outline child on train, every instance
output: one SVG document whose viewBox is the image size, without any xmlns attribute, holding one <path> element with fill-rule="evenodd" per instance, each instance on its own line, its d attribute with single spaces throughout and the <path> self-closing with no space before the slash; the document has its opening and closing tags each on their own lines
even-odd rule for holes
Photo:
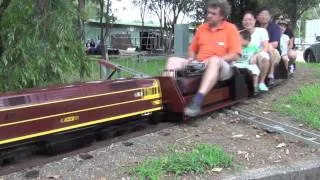
<svg viewBox="0 0 320 180">
<path fill-rule="evenodd" d="M 236 67 L 241 68 L 245 68 L 249 70 L 253 76 L 254 89 L 255 93 L 258 93 L 259 89 L 258 87 L 258 83 L 260 71 L 257 65 L 256 63 L 255 65 L 256 60 L 253 58 L 257 58 L 254 55 L 260 51 L 259 47 L 250 44 L 251 39 L 251 35 L 249 31 L 245 30 L 242 30 L 240 33 L 241 37 L 242 49 L 242 55 L 240 59 L 233 65 Z"/>
</svg>

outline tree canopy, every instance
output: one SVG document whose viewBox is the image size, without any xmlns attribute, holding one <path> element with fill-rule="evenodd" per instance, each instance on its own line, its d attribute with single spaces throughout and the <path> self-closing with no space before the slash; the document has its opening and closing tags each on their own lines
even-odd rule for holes
<svg viewBox="0 0 320 180">
<path fill-rule="evenodd" d="M 319 7 L 320 1 L 320 0 L 266 0 L 261 3 L 261 4 L 268 7 L 273 10 L 273 13 L 276 14 L 282 14 L 287 17 L 291 20 L 292 28 L 295 29 L 296 25 L 297 22 L 306 11 L 313 7 Z"/>
<path fill-rule="evenodd" d="M 1 41 L 3 50 L 1 54 L 0 65 L 0 76 L 1 82 L 0 87 L 0 91 L 5 91 L 37 86 L 43 86 L 52 83 L 63 83 L 68 75 L 76 69 L 83 77 L 86 73 L 86 67 L 84 59 L 85 54 L 82 44 L 77 38 L 76 28 L 77 20 L 77 15 L 76 8 L 72 1 L 56 0 L 11 0 L 6 8 L 1 15 L 0 30 Z"/>
</svg>

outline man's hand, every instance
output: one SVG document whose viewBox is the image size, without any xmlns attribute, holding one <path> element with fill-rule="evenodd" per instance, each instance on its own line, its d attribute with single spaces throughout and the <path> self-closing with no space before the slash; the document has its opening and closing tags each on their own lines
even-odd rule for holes
<svg viewBox="0 0 320 180">
<path fill-rule="evenodd" d="M 188 65 L 189 64 L 195 59 L 189 57 L 188 59 L 187 57 L 187 61 L 184 62 L 183 67 L 184 68 L 186 68 Z"/>
<path fill-rule="evenodd" d="M 222 57 L 219 58 L 227 62 L 237 61 L 240 57 L 241 56 L 237 53 L 230 53 Z"/>
<path fill-rule="evenodd" d="M 195 60 L 193 57 L 189 57 L 187 60 L 189 64 L 190 63 Z"/>
<path fill-rule="evenodd" d="M 279 43 L 277 42 L 270 42 L 270 46 L 271 46 L 276 49 L 278 48 Z"/>
</svg>

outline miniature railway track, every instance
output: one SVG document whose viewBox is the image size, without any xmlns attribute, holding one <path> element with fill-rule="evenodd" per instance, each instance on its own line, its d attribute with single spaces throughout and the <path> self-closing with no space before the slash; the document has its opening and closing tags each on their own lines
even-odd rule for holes
<svg viewBox="0 0 320 180">
<path fill-rule="evenodd" d="M 9 163 L 4 165 L 0 165 L 0 176 L 5 175 L 19 171 L 29 169 L 59 160 L 68 157 L 76 156 L 80 154 L 85 154 L 91 151 L 101 148 L 109 146 L 114 143 L 130 141 L 130 139 L 152 133 L 155 133 L 167 128 L 173 127 L 178 124 L 174 123 L 168 122 L 162 122 L 158 124 L 151 124 L 146 121 L 140 120 L 139 127 L 137 130 L 134 123 L 132 124 L 129 123 L 124 127 L 117 126 L 119 127 L 114 129 L 122 128 L 118 131 L 114 131 L 114 135 L 107 138 L 102 139 L 98 141 L 93 141 L 92 143 L 85 145 L 80 148 L 72 149 L 71 150 L 54 155 L 49 155 L 34 153 L 24 155 Z M 122 134 L 117 134 L 120 132 Z M 126 128 L 127 130 L 122 129 Z"/>
<path fill-rule="evenodd" d="M 248 122 L 253 123 L 261 127 L 271 131 L 275 132 L 300 140 L 309 145 L 316 147 L 320 147 L 320 134 L 313 132 L 308 131 L 295 127 L 291 125 L 285 124 L 272 119 L 260 116 L 247 111 L 239 108 L 232 107 L 231 110 L 235 111 L 238 116 Z"/>
</svg>

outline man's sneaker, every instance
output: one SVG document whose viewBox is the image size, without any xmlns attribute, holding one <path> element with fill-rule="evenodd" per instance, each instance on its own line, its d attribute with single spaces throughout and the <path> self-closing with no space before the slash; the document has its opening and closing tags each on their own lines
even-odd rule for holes
<svg viewBox="0 0 320 180">
<path fill-rule="evenodd" d="M 186 107 L 185 106 L 184 113 L 185 115 L 191 117 L 195 117 L 199 115 L 201 111 L 201 106 L 193 102 L 190 104 Z"/>
<path fill-rule="evenodd" d="M 294 64 L 290 65 L 289 70 L 290 73 L 294 73 L 294 65 L 292 65 Z"/>
<path fill-rule="evenodd" d="M 274 85 L 275 81 L 275 79 L 273 78 L 269 78 L 268 81 L 268 85 L 270 86 Z"/>
<path fill-rule="evenodd" d="M 266 83 L 260 83 L 258 86 L 259 90 L 263 92 L 265 92 L 269 90 L 269 88 L 264 84 Z"/>
<path fill-rule="evenodd" d="M 260 94 L 259 93 L 259 87 L 257 86 L 255 87 L 254 88 L 254 95 Z"/>
</svg>

